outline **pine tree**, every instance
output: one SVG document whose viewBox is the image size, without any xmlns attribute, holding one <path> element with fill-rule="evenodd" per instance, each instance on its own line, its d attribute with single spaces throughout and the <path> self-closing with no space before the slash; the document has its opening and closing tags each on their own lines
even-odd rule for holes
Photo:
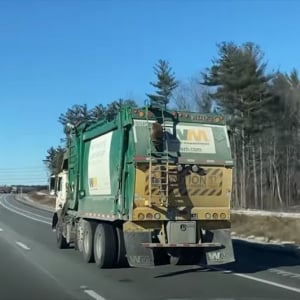
<svg viewBox="0 0 300 300">
<path fill-rule="evenodd" d="M 95 106 L 90 112 L 90 117 L 92 121 L 95 121 L 100 120 L 105 118 L 107 113 L 107 108 L 102 105 L 103 104 L 99 104 Z"/>
<path fill-rule="evenodd" d="M 120 100 L 114 101 L 107 105 L 106 112 L 106 116 L 108 120 L 112 120 L 115 117 L 122 106 L 126 106 L 137 107 L 137 105 L 134 100 L 129 99 L 125 99 L 125 100 L 121 98 Z"/>
<path fill-rule="evenodd" d="M 233 135 L 232 134 L 233 152 L 236 167 L 234 176 L 235 178 L 235 198 L 238 200 L 237 205 L 243 207 L 249 207 L 248 199 L 254 198 L 255 205 L 258 203 L 258 183 L 257 176 L 256 155 L 257 149 L 261 149 L 260 144 L 262 131 L 267 121 L 267 115 L 268 107 L 273 99 L 269 94 L 268 86 L 271 76 L 266 75 L 266 65 L 263 61 L 263 54 L 260 48 L 256 45 L 252 43 L 246 43 L 241 46 L 236 45 L 232 42 L 228 43 L 225 42 L 218 45 L 219 55 L 218 59 L 214 60 L 212 65 L 203 75 L 204 79 L 203 84 L 209 87 L 214 87 L 214 92 L 210 94 L 218 103 L 225 113 L 229 115 L 228 122 L 232 129 Z M 249 190 L 249 180 L 246 186 L 246 181 L 248 177 L 253 178 L 254 196 L 253 198 L 246 195 L 253 195 Z M 261 192 L 261 202 L 263 197 Z"/>
<path fill-rule="evenodd" d="M 246 131 L 251 131 L 257 128 L 256 124 L 256 112 L 273 99 L 268 94 L 267 84 L 270 80 L 272 76 L 266 75 L 266 64 L 262 62 L 263 58 L 263 54 L 259 46 L 252 43 L 246 43 L 241 46 L 238 46 L 231 42 L 229 43 L 224 42 L 218 45 L 219 54 L 219 58 L 213 61 L 213 65 L 203 74 L 204 78 L 203 84 L 210 87 L 215 87 L 215 92 L 210 95 L 219 102 L 217 103 L 222 107 L 224 112 L 232 116 L 232 125 L 236 127 L 242 126 Z"/>
<path fill-rule="evenodd" d="M 70 128 L 72 128 L 68 125 L 75 126 L 82 122 L 86 122 L 91 121 L 91 113 L 88 109 L 86 104 L 82 104 L 84 105 L 74 105 L 70 108 L 69 108 L 65 114 L 61 114 L 59 117 L 59 121 L 63 126 L 65 135 L 66 135 L 68 141 L 68 136 L 70 132 Z"/>
<path fill-rule="evenodd" d="M 160 59 L 156 65 L 154 67 L 154 72 L 157 78 L 157 82 L 150 82 L 150 83 L 153 87 L 157 89 L 155 94 L 147 94 L 147 95 L 150 99 L 152 105 L 166 108 L 167 105 L 170 101 L 172 94 L 173 90 L 178 86 L 176 79 L 171 67 L 170 67 L 168 62 L 165 60 Z"/>
<path fill-rule="evenodd" d="M 45 158 L 44 162 L 45 162 L 50 174 L 54 174 L 55 175 L 59 173 L 61 169 L 63 160 L 64 152 L 65 154 L 65 149 L 60 146 L 59 146 L 56 148 L 52 147 L 47 150 L 46 160 Z"/>
</svg>

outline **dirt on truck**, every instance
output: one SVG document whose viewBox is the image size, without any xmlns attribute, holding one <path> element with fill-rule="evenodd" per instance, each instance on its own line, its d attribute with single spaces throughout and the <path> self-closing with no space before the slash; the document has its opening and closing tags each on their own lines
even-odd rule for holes
<svg viewBox="0 0 300 300">
<path fill-rule="evenodd" d="M 234 261 L 234 256 L 230 234 L 230 207 L 233 164 L 227 130 L 223 116 L 219 115 L 188 112 L 169 111 L 159 107 L 149 106 L 139 109 L 124 106 L 112 121 L 102 120 L 89 124 L 83 123 L 73 128 L 68 146 L 65 165 L 67 169 L 62 172 L 61 185 L 65 186 L 65 198 L 60 195 L 53 218 L 53 226 L 56 230 L 58 248 L 66 247 L 73 243 L 86 262 L 94 261 L 101 268 L 119 265 L 127 261 L 131 266 L 148 266 L 169 262 L 174 264 L 189 263 L 223 264 Z"/>
</svg>

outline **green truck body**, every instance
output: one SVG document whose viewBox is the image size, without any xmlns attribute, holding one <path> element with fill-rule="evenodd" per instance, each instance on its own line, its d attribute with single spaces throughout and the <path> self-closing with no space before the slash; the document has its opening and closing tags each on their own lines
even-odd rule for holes
<svg viewBox="0 0 300 300">
<path fill-rule="evenodd" d="M 169 261 L 176 263 L 182 262 L 218 264 L 234 261 L 234 257 L 230 235 L 230 203 L 232 179 L 232 161 L 228 136 L 223 116 L 218 115 L 168 111 L 150 107 L 139 109 L 123 107 L 114 119 L 109 122 L 105 120 L 89 124 L 81 124 L 73 129 L 68 148 L 68 165 L 66 185 L 66 201 L 54 214 L 53 225 L 56 229 L 58 246 L 61 248 L 75 242 L 75 248 L 82 252 L 84 260 L 88 262 L 94 260 L 99 267 L 113 267 L 126 261 L 132 266 L 148 266 Z"/>
</svg>

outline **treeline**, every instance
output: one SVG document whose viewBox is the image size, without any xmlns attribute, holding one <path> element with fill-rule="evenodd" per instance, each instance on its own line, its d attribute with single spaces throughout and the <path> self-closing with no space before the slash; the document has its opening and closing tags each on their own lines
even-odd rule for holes
<svg viewBox="0 0 300 300">
<path fill-rule="evenodd" d="M 225 42 L 217 45 L 218 53 L 216 58 L 212 60 L 211 66 L 204 70 L 199 77 L 186 82 L 178 82 L 167 61 L 161 60 L 155 65 L 154 69 L 157 81 L 150 84 L 156 88 L 155 94 L 147 95 L 151 101 L 183 110 L 195 110 L 201 112 L 218 112 L 226 114 L 235 165 L 232 203 L 235 208 L 279 209 L 284 210 L 300 205 L 300 123 L 300 82 L 298 73 L 295 69 L 288 73 L 283 73 L 279 71 L 272 72 L 268 71 L 264 55 L 259 46 L 252 43 L 237 45 L 231 42 Z M 68 136 L 68 123 L 73 124 L 82 121 L 92 121 L 103 117 L 112 118 L 121 105 L 126 104 L 137 106 L 133 100 L 114 101 L 106 107 L 99 105 L 88 112 L 87 105 L 76 105 L 60 116 L 59 120 Z M 63 151 L 62 147 L 52 148 L 48 152 L 47 157 L 49 164 L 49 168 L 55 170 L 53 157 L 60 157 Z"/>
<path fill-rule="evenodd" d="M 230 128 L 233 157 L 235 162 L 234 174 L 233 207 L 269 209 L 285 209 L 300 204 L 299 198 L 300 186 L 299 180 L 300 176 L 300 125 L 299 121 L 300 91 L 299 78 L 296 70 L 292 70 L 289 74 L 279 72 L 268 73 L 263 53 L 259 47 L 251 42 L 238 46 L 233 43 L 223 43 L 218 46 L 218 58 L 213 61 L 212 65 L 203 73 L 202 84 L 213 89 L 210 95 L 216 102 L 220 110 L 228 116 L 228 124 Z"/>
<path fill-rule="evenodd" d="M 71 108 L 67 109 L 66 113 L 61 113 L 58 119 L 59 123 L 63 126 L 64 136 L 62 139 L 61 138 L 63 146 L 54 147 L 48 148 L 45 162 L 50 174 L 54 175 L 58 174 L 61 170 L 65 151 L 65 145 L 67 144 L 72 127 L 78 125 L 83 122 L 90 123 L 103 119 L 112 120 L 119 110 L 122 105 L 128 105 L 133 107 L 137 107 L 136 102 L 130 99 L 121 99 L 112 102 L 106 106 L 101 104 L 97 105 L 90 110 L 86 104 L 80 105 L 73 105 Z"/>
</svg>

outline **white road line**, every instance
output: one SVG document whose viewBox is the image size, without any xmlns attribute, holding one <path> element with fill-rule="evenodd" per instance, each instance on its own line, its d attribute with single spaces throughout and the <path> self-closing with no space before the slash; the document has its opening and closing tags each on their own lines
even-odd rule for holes
<svg viewBox="0 0 300 300">
<path fill-rule="evenodd" d="M 11 207 L 11 208 L 19 211 L 25 213 L 29 214 L 33 216 L 40 217 L 38 218 L 46 219 L 46 220 L 50 218 L 48 217 L 46 217 L 42 215 L 34 213 L 28 210 L 26 210 L 14 205 L 11 203 L 9 203 L 7 199 L 4 199 L 4 201 L 6 205 L 6 206 Z"/>
<path fill-rule="evenodd" d="M 293 278 L 297 278 L 300 279 L 300 274 L 291 272 L 278 269 L 274 268 L 268 270 L 271 272 L 282 276 L 288 276 Z"/>
<path fill-rule="evenodd" d="M 94 291 L 92 290 L 85 290 L 83 291 L 91 297 L 97 300 L 107 300 L 101 296 Z"/>
<path fill-rule="evenodd" d="M 253 280 L 258 282 L 266 284 L 277 287 L 295 292 L 300 293 L 300 289 L 298 288 L 296 288 L 282 284 L 281 284 L 271 281 L 258 278 L 252 276 L 239 273 L 236 273 L 233 271 L 220 268 L 219 267 L 209 266 L 210 269 L 218 271 L 221 271 L 225 273 L 224 271 L 228 272 L 233 275 L 247 279 Z"/>
<path fill-rule="evenodd" d="M 232 273 L 233 275 L 248 279 L 256 281 L 267 284 L 273 286 L 288 290 L 295 292 L 300 293 L 300 289 L 285 285 L 277 283 L 267 280 L 262 279 L 247 275 L 238 273 Z"/>
<path fill-rule="evenodd" d="M 4 231 L 2 230 L 4 229 L 0 228 L 0 232 Z"/>
<path fill-rule="evenodd" d="M 36 221 L 50 225 L 52 224 L 49 220 L 49 222 L 44 220 L 38 219 L 34 217 L 32 217 L 15 209 L 8 206 L 4 204 L 5 203 L 0 201 L 0 205 L 4 207 L 6 209 L 15 213 L 23 216 L 32 220 Z M 44 217 L 42 216 L 41 216 L 39 217 Z M 24 212 L 26 212 L 25 210 Z M 45 216 L 44 218 L 46 218 Z"/>
<path fill-rule="evenodd" d="M 30 248 L 26 245 L 20 242 L 16 241 L 16 244 L 25 250 L 30 250 Z"/>
</svg>

